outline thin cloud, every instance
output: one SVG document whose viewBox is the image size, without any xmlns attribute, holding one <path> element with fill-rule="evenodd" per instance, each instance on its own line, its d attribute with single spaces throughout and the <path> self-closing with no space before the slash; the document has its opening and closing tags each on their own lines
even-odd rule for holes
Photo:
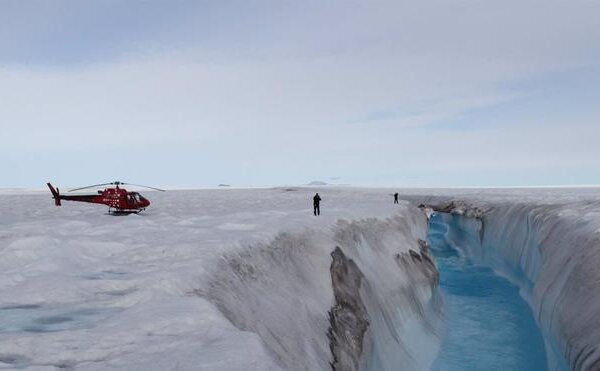
<svg viewBox="0 0 600 371">
<path fill-rule="evenodd" d="M 172 6 L 158 0 L 140 3 L 104 2 L 7 2 L 0 4 L 0 130 L 0 158 L 18 162 L 6 174 L 17 186 L 38 181 L 22 174 L 36 173 L 42 165 L 18 159 L 44 156 L 57 163 L 71 153 L 107 173 L 96 177 L 113 179 L 110 167 L 102 167 L 106 150 L 124 157 L 151 159 L 180 184 L 214 184 L 216 178 L 245 183 L 269 184 L 301 182 L 326 174 L 336 174 L 350 182 L 393 182 L 393 174 L 408 182 L 423 178 L 419 169 L 443 170 L 446 177 L 455 169 L 473 181 L 492 168 L 545 167 L 549 158 L 566 170 L 579 164 L 595 165 L 600 153 L 591 146 L 580 152 L 578 145 L 597 133 L 589 125 L 600 117 L 589 97 L 600 96 L 599 86 L 583 76 L 599 67 L 600 3 L 532 2 L 475 3 L 471 2 L 323 2 L 284 3 L 276 1 L 177 2 Z M 188 161 L 204 166 L 198 174 L 189 171 Z M 545 114 L 559 106 L 562 110 L 556 119 Z M 588 184 L 600 179 L 591 175 L 580 180 Z M 575 90 L 585 91 L 589 99 L 580 99 Z M 577 90 L 568 84 L 579 81 Z M 541 138 L 552 145 L 539 145 Z"/>
</svg>

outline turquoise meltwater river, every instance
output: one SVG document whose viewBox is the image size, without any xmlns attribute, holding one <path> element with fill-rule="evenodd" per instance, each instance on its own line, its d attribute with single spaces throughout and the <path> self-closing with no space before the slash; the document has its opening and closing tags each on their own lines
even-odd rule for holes
<svg viewBox="0 0 600 371">
<path fill-rule="evenodd" d="M 444 325 L 441 335 L 441 345 L 439 354 L 431 370 L 443 371 L 498 370 L 540 371 L 547 370 L 546 352 L 542 335 L 529 306 L 519 294 L 519 288 L 507 280 L 497 275 L 488 267 L 475 264 L 462 254 L 460 245 L 451 242 L 448 237 L 449 225 L 443 215 L 435 214 L 431 217 L 428 238 L 432 253 L 435 257 L 440 274 L 440 289 L 444 304 Z"/>
</svg>

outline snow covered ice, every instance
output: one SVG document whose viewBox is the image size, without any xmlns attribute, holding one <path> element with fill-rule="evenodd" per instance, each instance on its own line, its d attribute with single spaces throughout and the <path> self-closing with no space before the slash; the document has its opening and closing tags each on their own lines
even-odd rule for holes
<svg viewBox="0 0 600 371">
<path fill-rule="evenodd" d="M 427 238 L 427 217 L 416 205 L 422 203 L 439 205 L 457 200 L 453 212 L 467 215 L 476 208 L 485 212 L 483 231 L 479 219 L 456 216 L 456 226 L 480 244 L 466 244 L 463 252 L 518 285 L 545 337 L 549 368 L 593 369 L 598 365 L 600 337 L 600 278 L 598 244 L 600 233 L 600 209 L 597 189 L 563 190 L 413 190 L 401 192 L 402 204 L 394 206 L 391 189 L 318 188 L 323 199 L 320 218 L 312 216 L 312 197 L 316 188 L 287 188 L 144 192 L 153 204 L 144 214 L 110 217 L 101 206 L 65 202 L 61 208 L 55 207 L 48 193 L 0 194 L 0 369 L 169 370 L 330 369 L 335 351 L 339 362 L 358 362 L 358 368 L 376 370 L 427 370 L 434 366 L 444 327 L 444 302 L 438 298 L 437 277 L 419 241 Z M 342 294 L 332 289 L 331 254 L 337 246 L 358 268 L 359 296 L 354 311 L 340 313 L 367 317 L 368 323 L 361 354 L 347 354 L 343 338 L 329 331 L 332 319 L 329 314 Z M 336 337 L 337 347 L 331 347 L 331 338 Z"/>
<path fill-rule="evenodd" d="M 216 190 L 146 193 L 154 205 L 144 214 L 117 217 L 106 215 L 103 207 L 65 202 L 61 208 L 55 207 L 46 193 L 0 196 L 0 235 L 2 259 L 0 263 L 0 326 L 0 368 L 52 369 L 56 368 L 165 370 L 170 369 L 274 369 L 306 363 L 326 368 L 330 359 L 327 337 L 327 316 L 333 300 L 329 274 L 330 254 L 335 246 L 334 227 L 338 219 L 354 220 L 365 217 L 384 219 L 400 213 L 380 192 L 331 191 L 324 195 L 322 215 L 318 219 L 311 214 L 311 190 L 282 189 Z M 298 352 L 306 351 L 306 358 L 300 358 L 291 351 L 288 360 L 281 359 L 279 353 L 268 343 L 257 334 L 265 335 L 257 327 L 248 332 L 237 328 L 215 304 L 226 305 L 237 298 L 217 297 L 214 283 L 237 277 L 220 277 L 224 256 L 241 259 L 274 240 L 282 231 L 320 246 L 290 246 L 296 253 L 314 266 L 299 267 L 298 272 L 286 271 L 285 256 L 259 262 L 271 265 L 253 267 L 276 276 L 279 290 L 241 297 L 232 315 L 257 314 L 244 319 L 248 327 L 261 325 L 251 321 L 269 321 L 282 332 L 289 329 L 288 321 L 295 320 L 297 334 L 290 334 Z M 417 238 L 426 234 L 425 217 L 411 215 L 409 220 L 393 222 L 408 229 L 387 238 L 400 239 L 396 242 L 398 251 L 417 244 Z M 311 319 L 296 316 L 319 313 L 318 342 L 315 350 L 309 340 L 298 337 L 307 325 L 315 326 Z M 304 286 L 293 273 L 302 274 L 308 286 Z"/>
</svg>

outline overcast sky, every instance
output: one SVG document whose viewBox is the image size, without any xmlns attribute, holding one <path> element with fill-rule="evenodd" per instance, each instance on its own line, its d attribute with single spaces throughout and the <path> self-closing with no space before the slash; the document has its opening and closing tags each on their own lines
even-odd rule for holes
<svg viewBox="0 0 600 371">
<path fill-rule="evenodd" d="M 0 8 L 0 187 L 42 187 L 48 179 L 60 185 L 80 185 L 116 180 L 160 186 L 263 185 L 300 184 L 314 180 L 362 185 L 428 186 L 479 186 L 600 184 L 600 2 L 596 0 L 570 1 L 539 0 L 339 1 L 241 1 L 2 0 Z"/>
</svg>

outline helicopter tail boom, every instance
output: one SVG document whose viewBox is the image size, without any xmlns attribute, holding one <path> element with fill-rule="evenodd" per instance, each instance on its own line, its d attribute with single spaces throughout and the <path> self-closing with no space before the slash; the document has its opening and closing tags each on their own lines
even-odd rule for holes
<svg viewBox="0 0 600 371">
<path fill-rule="evenodd" d="M 47 183 L 48 186 L 52 194 L 55 201 L 55 205 L 57 206 L 61 206 L 59 190 L 54 188 L 51 184 L 52 183 Z"/>
</svg>

